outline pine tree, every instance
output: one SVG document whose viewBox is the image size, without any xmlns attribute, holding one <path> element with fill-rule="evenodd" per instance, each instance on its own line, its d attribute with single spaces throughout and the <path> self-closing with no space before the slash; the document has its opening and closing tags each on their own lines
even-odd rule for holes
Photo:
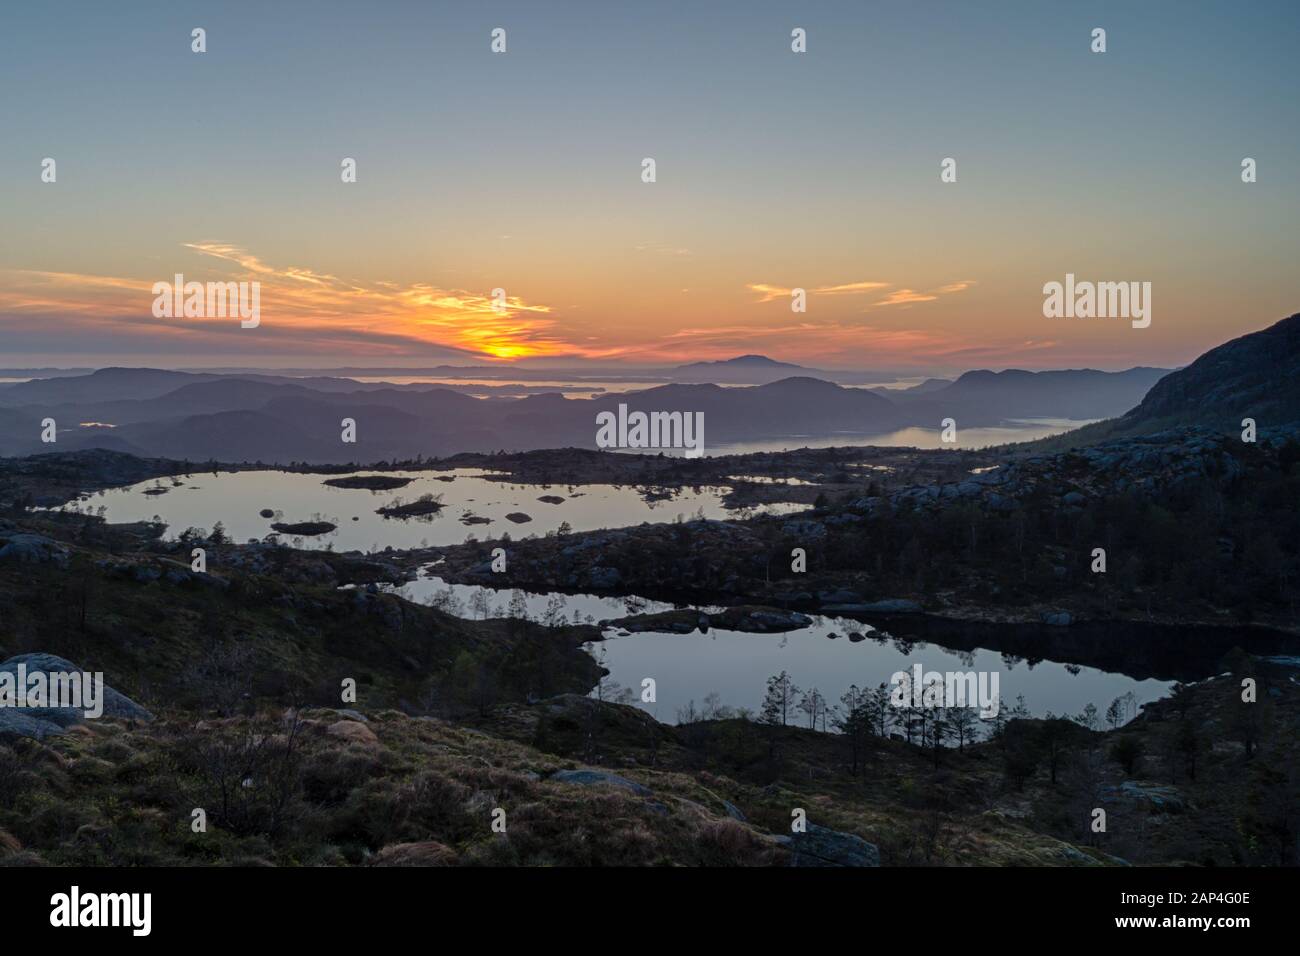
<svg viewBox="0 0 1300 956">
<path fill-rule="evenodd" d="M 790 714 L 795 705 L 795 700 L 801 691 L 793 682 L 787 672 L 783 671 L 779 675 L 769 678 L 765 697 L 761 711 L 761 722 L 771 725 L 787 726 Z"/>
</svg>

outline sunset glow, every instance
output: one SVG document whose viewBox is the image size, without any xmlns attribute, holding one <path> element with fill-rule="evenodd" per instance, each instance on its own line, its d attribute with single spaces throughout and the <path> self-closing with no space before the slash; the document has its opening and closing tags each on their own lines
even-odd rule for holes
<svg viewBox="0 0 1300 956">
<path fill-rule="evenodd" d="M 0 66 L 11 87 L 36 74 L 42 83 L 10 113 L 6 138 L 31 145 L 0 181 L 0 326 L 6 364 L 208 364 L 518 362 L 644 366 L 718 359 L 754 351 L 813 367 L 952 373 L 971 367 L 1177 366 L 1224 339 L 1292 312 L 1300 295 L 1294 275 L 1300 200 L 1275 158 L 1300 153 L 1295 97 L 1264 95 L 1293 56 L 1281 30 L 1237 36 L 1246 26 L 1201 9 L 1170 18 L 1157 3 L 1115 10 L 1109 28 L 1151 59 L 1111 53 L 1103 70 L 1085 44 L 1062 48 L 1051 12 L 1027 2 L 994 24 L 968 4 L 944 7 L 944 31 L 904 10 L 833 2 L 804 16 L 812 52 L 790 55 L 788 10 L 753 4 L 739 20 L 722 9 L 704 11 L 690 32 L 648 8 L 591 17 L 583 3 L 547 12 L 506 5 L 518 28 L 510 55 L 493 57 L 461 38 L 482 29 L 469 7 L 405 7 L 402 17 L 368 26 L 365 77 L 337 74 L 357 38 L 338 16 L 268 17 L 254 36 L 214 45 L 198 68 L 187 46 L 166 41 L 182 24 L 143 5 L 93 13 L 120 42 L 109 58 L 90 30 L 63 36 L 56 18 L 31 11 Z M 1070 273 L 1151 282 L 1157 310 L 1142 331 L 1042 317 L 1042 284 Z M 263 319 L 255 331 L 208 319 L 153 319 L 149 288 L 180 273 L 199 281 L 260 281 Z M 1231 102 L 1222 155 L 1205 152 L 1203 113 L 1170 108 L 1180 102 Z M 1098 135 L 1079 136 L 1079 117 L 1107 117 L 1112 103 L 1126 104 Z M 184 118 L 175 148 L 161 148 L 158 117 Z M 1245 150 L 1259 158 L 1260 180 L 1245 188 L 1237 169 Z M 215 9 L 206 28 L 216 37 L 235 29 L 237 13 Z M 39 160 L 58 159 L 58 183 L 41 183 Z M 1208 75 L 1195 64 L 1227 58 L 1234 68 Z M 657 160 L 657 181 L 641 182 L 641 160 Z M 990 104 L 1023 122 L 986 122 Z M 356 161 L 356 182 L 340 181 L 343 158 Z M 956 181 L 941 182 L 941 161 L 955 158 Z M 793 289 L 805 290 L 806 311 L 791 310 Z M 1160 117 L 1159 137 L 1145 136 L 1147 117 Z M 456 36 L 435 54 L 429 38 Z M 56 62 L 31 63 L 35 47 Z"/>
</svg>

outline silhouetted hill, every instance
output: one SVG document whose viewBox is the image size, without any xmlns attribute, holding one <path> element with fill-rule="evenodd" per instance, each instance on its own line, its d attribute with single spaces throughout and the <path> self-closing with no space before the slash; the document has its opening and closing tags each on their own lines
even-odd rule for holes
<svg viewBox="0 0 1300 956">
<path fill-rule="evenodd" d="M 725 360 L 698 362 L 665 370 L 668 377 L 677 382 L 696 382 L 718 384 L 744 384 L 757 385 L 775 381 L 795 373 L 799 373 L 831 379 L 833 375 L 818 370 L 775 360 L 766 356 L 750 354 Z"/>
<path fill-rule="evenodd" d="M 1300 312 L 1267 328 L 1240 337 L 1208 351 L 1185 368 L 1166 374 L 1135 406 L 1122 415 L 1061 435 L 1031 443 L 1033 448 L 1044 450 L 1084 446 L 1119 438 L 1151 434 L 1182 426 L 1194 425 L 1240 433 L 1242 419 L 1253 418 L 1261 431 L 1278 428 L 1293 430 L 1300 426 Z"/>
<path fill-rule="evenodd" d="M 199 381 L 211 380 L 219 376 L 198 374 L 148 368 L 114 368 L 101 369 L 87 375 L 32 380 L 16 384 L 0 393 L 0 401 L 9 406 L 38 403 L 53 403 L 60 404 L 110 401 L 120 399 L 145 399 L 159 397 L 183 385 Z"/>
<path fill-rule="evenodd" d="M 932 392 L 940 390 L 952 384 L 953 380 L 948 379 L 930 378 L 914 386 L 901 390 L 905 393 L 914 395 Z"/>
<path fill-rule="evenodd" d="M 489 451 L 595 446 L 597 414 L 626 405 L 630 411 L 704 413 L 705 447 L 744 441 L 881 435 L 908 425 L 936 426 L 947 416 L 968 427 L 1032 418 L 1104 419 L 1140 406 L 1123 421 L 1127 430 L 1184 414 L 1199 422 L 1211 406 L 1240 421 L 1243 402 L 1259 420 L 1291 416 L 1300 405 L 1296 380 L 1296 316 L 1271 330 L 1222 346 L 1170 378 L 1162 369 L 969 372 L 950 382 L 934 380 L 893 392 L 841 386 L 814 374 L 780 375 L 789 366 L 761 356 L 742 356 L 719 363 L 697 363 L 695 368 L 757 369 L 760 382 L 726 387 L 718 381 L 682 381 L 626 393 L 607 393 L 587 400 L 554 393 L 517 398 L 476 398 L 446 387 L 348 383 L 346 379 L 188 373 L 151 369 L 106 369 L 87 375 L 26 382 L 4 392 L 0 421 L 0 453 L 14 455 L 51 450 L 40 442 L 39 422 L 48 415 L 59 422 L 59 450 L 108 447 L 148 456 L 162 455 L 192 459 L 345 462 Z M 340 440 L 342 418 L 356 419 L 358 439 L 354 446 Z M 107 422 L 116 428 L 85 427 L 88 422 Z"/>
<path fill-rule="evenodd" d="M 1208 351 L 1190 365 L 1163 378 L 1138 405 L 1120 419 L 1116 427 L 1128 431 L 1151 424 L 1195 424 L 1239 426 L 1241 419 L 1252 416 L 1260 427 L 1300 422 L 1300 312 L 1263 330 L 1243 336 Z"/>
<path fill-rule="evenodd" d="M 873 386 L 868 390 L 887 399 L 891 399 L 914 397 L 939 390 L 953 384 L 953 380 L 949 379 L 930 378 L 914 386 L 893 388 L 884 386 Z"/>
<path fill-rule="evenodd" d="M 599 409 L 615 409 L 619 403 L 627 404 L 630 410 L 704 412 L 706 443 L 735 441 L 771 437 L 802 437 L 843 433 L 856 435 L 894 430 L 904 421 L 894 404 L 866 390 L 846 388 L 819 379 L 801 376 L 786 378 L 768 384 L 742 388 L 725 388 L 714 385 L 674 384 L 623 395 L 602 397 L 590 403 Z"/>
<path fill-rule="evenodd" d="M 918 391 L 908 390 L 891 398 L 926 422 L 952 416 L 960 425 L 991 425 L 1011 420 L 1044 418 L 1087 419 L 1102 418 L 1120 414 L 1138 402 L 1156 382 L 1169 373 L 1164 369 L 1139 367 L 1119 372 L 1107 372 L 1089 369 L 1034 372 L 1014 369 L 998 372 L 979 370 L 967 372 L 948 385 Z"/>
<path fill-rule="evenodd" d="M 755 354 L 748 354 L 724 360 L 704 361 L 678 366 L 677 369 L 711 369 L 740 367 L 753 368 L 770 368 L 797 369 L 802 367 L 795 364 L 777 361 L 766 356 Z"/>
</svg>

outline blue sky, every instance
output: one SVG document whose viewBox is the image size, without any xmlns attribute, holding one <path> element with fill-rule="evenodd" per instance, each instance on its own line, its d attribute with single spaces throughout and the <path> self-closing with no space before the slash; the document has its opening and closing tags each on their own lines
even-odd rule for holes
<svg viewBox="0 0 1300 956">
<path fill-rule="evenodd" d="M 0 16 L 0 121 L 6 134 L 0 152 L 0 365 L 108 357 L 181 363 L 350 359 L 399 364 L 475 354 L 487 339 L 473 298 L 504 286 L 522 305 L 490 338 L 494 349 L 542 359 L 641 362 L 755 351 L 827 365 L 944 368 L 967 361 L 985 365 L 1173 364 L 1300 308 L 1296 285 L 1300 4 L 1284 3 L 371 3 L 11 4 Z M 337 281 L 338 301 L 272 299 L 261 336 L 197 326 L 157 327 L 136 289 L 178 272 L 243 277 L 251 260 L 281 276 L 306 272 Z M 1045 325 L 1040 286 L 1065 274 L 1154 282 L 1157 314 L 1140 337 L 1116 327 Z M 750 287 L 855 287 L 872 292 L 824 295 L 799 321 Z M 392 310 L 375 303 L 381 289 L 434 290 Z M 240 262 L 195 251 L 208 242 L 244 251 Z M 957 158 L 958 183 L 939 185 L 938 161 Z M 341 186 L 339 160 L 357 158 L 359 182 Z M 1259 183 L 1240 183 L 1241 157 L 1258 159 Z M 58 185 L 38 181 L 44 156 L 58 159 Z M 508 53 L 489 52 L 489 30 L 507 29 Z M 793 26 L 808 30 L 808 53 L 789 51 Z M 192 27 L 207 29 L 208 53 L 190 52 Z M 640 183 L 639 162 L 654 156 L 659 181 Z M 1089 32 L 1106 28 L 1108 52 L 1090 53 Z"/>
</svg>

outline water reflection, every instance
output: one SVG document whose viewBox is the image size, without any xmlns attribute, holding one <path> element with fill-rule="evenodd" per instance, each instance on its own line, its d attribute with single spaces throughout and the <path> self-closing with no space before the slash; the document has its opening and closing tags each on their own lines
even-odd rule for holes
<svg viewBox="0 0 1300 956">
<path fill-rule="evenodd" d="M 956 650 L 881 631 L 854 620 L 817 616 L 809 628 L 778 634 L 756 634 L 714 629 L 703 635 L 648 632 L 620 635 L 616 629 L 606 629 L 605 640 L 587 647 L 611 672 L 601 692 L 607 696 L 626 688 L 635 692 L 630 701 L 665 723 L 676 723 L 680 713 L 701 709 L 707 697 L 729 707 L 759 711 L 768 678 L 785 671 L 803 691 L 816 690 L 834 705 L 852 684 L 867 689 L 889 681 L 893 674 L 920 664 L 925 671 L 998 672 L 1002 706 L 1009 710 L 1021 696 L 1031 715 L 1078 715 L 1091 703 L 1103 713 L 1112 701 L 1132 694 L 1130 712 L 1138 705 L 1167 696 L 1171 681 L 1141 680 L 1074 664 L 1025 659 L 986 649 Z M 520 592 L 531 620 L 591 623 L 636 613 L 672 610 L 673 605 L 644 599 Z M 448 583 L 431 575 L 397 589 L 412 600 L 436 604 L 462 617 L 508 616 L 514 591 Z M 638 699 L 644 678 L 655 680 L 656 701 L 644 703 Z"/>
<path fill-rule="evenodd" d="M 63 507 L 102 512 L 109 522 L 128 522 L 160 517 L 174 537 L 191 526 L 209 531 L 220 521 L 228 537 L 239 542 L 266 537 L 275 523 L 329 522 L 335 529 L 318 535 L 282 531 L 281 540 L 296 547 L 371 551 L 457 544 L 469 537 L 496 538 L 507 532 L 514 538 L 552 533 L 566 526 L 576 532 L 633 525 L 644 521 L 671 522 L 678 517 L 739 518 L 758 512 L 789 513 L 807 506 L 787 504 L 765 505 L 755 509 L 729 510 L 720 504 L 729 487 L 666 488 L 605 485 L 517 484 L 492 479 L 482 470 L 463 469 L 437 472 L 384 472 L 386 476 L 412 479 L 403 488 L 384 491 L 332 487 L 323 483 L 345 475 L 299 474 L 271 470 L 196 474 L 102 491 Z M 398 502 L 413 503 L 427 494 L 441 500 L 444 507 L 432 514 L 416 518 L 385 518 L 375 511 Z"/>
</svg>

